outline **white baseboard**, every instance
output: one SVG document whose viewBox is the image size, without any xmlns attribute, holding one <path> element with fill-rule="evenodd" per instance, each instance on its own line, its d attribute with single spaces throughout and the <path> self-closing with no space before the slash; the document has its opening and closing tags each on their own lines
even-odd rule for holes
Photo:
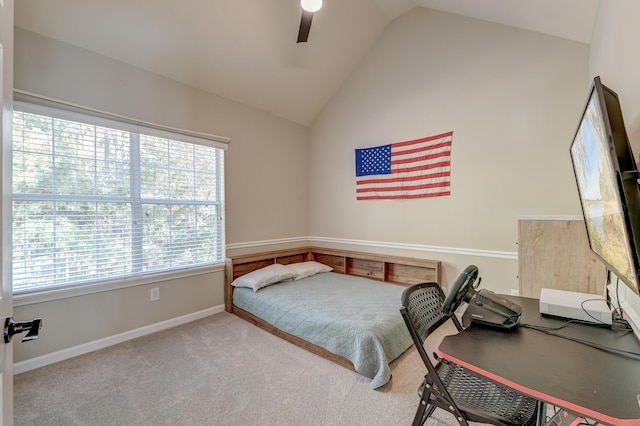
<svg viewBox="0 0 640 426">
<path fill-rule="evenodd" d="M 44 355 L 23 361 L 14 364 L 13 369 L 14 375 L 28 371 L 71 358 L 101 349 L 136 338 L 174 327 L 212 315 L 224 311 L 224 304 L 214 307 L 157 323 L 90 342 Z"/>
</svg>

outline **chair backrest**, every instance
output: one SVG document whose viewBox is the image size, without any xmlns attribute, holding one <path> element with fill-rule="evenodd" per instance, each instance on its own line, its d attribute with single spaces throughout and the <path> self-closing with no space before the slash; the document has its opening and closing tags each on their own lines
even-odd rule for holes
<svg viewBox="0 0 640 426">
<path fill-rule="evenodd" d="M 410 320 L 407 324 L 410 332 L 413 331 L 419 339 L 420 343 L 423 343 L 427 336 L 450 317 L 445 316 L 442 310 L 442 305 L 445 297 L 438 283 L 430 282 L 428 283 L 416 284 L 406 288 L 401 296 L 402 306 L 401 311 L 406 322 Z"/>
<path fill-rule="evenodd" d="M 405 289 L 401 297 L 402 306 L 400 310 L 406 325 L 418 352 L 429 371 L 436 377 L 435 366 L 430 359 L 424 347 L 424 343 L 429 334 L 436 329 L 450 318 L 452 319 L 457 329 L 460 331 L 462 327 L 457 319 L 454 315 L 450 316 L 444 314 L 442 308 L 445 296 L 439 284 L 432 282 L 411 285 Z"/>
</svg>

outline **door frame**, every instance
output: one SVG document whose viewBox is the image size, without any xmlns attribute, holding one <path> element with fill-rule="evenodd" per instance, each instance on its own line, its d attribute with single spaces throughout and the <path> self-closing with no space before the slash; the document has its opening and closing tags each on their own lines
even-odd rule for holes
<svg viewBox="0 0 640 426">
<path fill-rule="evenodd" d="M 0 173 L 2 193 L 0 204 L 0 276 L 2 283 L 0 287 L 0 318 L 4 323 L 4 318 L 11 316 L 13 311 L 11 274 L 11 228 L 12 218 L 11 195 L 12 189 L 11 166 L 12 134 L 13 80 L 13 61 L 14 41 L 13 37 L 14 23 L 14 0 L 0 0 L 0 139 L 1 143 L 0 158 Z M 2 357 L 0 361 L 0 426 L 9 426 L 13 424 L 13 343 L 4 344 L 0 353 Z"/>
</svg>

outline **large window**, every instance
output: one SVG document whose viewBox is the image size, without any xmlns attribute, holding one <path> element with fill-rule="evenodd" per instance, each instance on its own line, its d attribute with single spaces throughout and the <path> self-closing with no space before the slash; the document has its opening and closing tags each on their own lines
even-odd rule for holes
<svg viewBox="0 0 640 426">
<path fill-rule="evenodd" d="M 221 148 L 204 144 L 180 141 L 180 137 L 168 138 L 109 127 L 16 110 L 14 114 L 13 147 L 13 289 L 18 294 L 117 279 L 127 277 L 219 263 L 224 260 L 224 152 Z"/>
</svg>

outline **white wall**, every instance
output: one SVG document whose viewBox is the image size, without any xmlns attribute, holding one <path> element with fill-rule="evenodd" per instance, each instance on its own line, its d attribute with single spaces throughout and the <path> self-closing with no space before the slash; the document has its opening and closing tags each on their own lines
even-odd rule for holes
<svg viewBox="0 0 640 426">
<path fill-rule="evenodd" d="M 212 95 L 85 50 L 16 28 L 15 33 L 15 88 L 53 98 L 162 125 L 229 137 L 233 139 L 226 154 L 226 240 L 231 243 L 299 237 L 307 234 L 307 128 L 254 109 Z M 15 361 L 19 362 L 181 316 L 223 305 L 224 272 L 220 269 L 208 274 L 154 283 L 125 289 L 16 307 L 14 316 L 21 321 L 41 315 L 44 324 L 41 337 L 32 343 L 15 345 Z M 160 287 L 161 300 L 157 302 L 149 302 L 150 287 Z"/>
<path fill-rule="evenodd" d="M 590 50 L 590 76 L 601 76 L 603 83 L 619 94 L 627 132 L 637 161 L 640 153 L 640 75 L 638 71 L 640 67 L 640 51 L 637 44 L 640 39 L 640 28 L 637 21 L 640 14 L 640 2 L 633 0 L 600 0 L 598 14 Z M 631 314 L 635 312 L 636 318 L 640 317 L 640 298 L 621 284 L 620 289 L 620 298 L 630 305 L 625 309 Z"/>
<path fill-rule="evenodd" d="M 500 25 L 416 7 L 392 23 L 312 126 L 310 142 L 310 235 L 353 242 L 372 241 L 418 246 L 418 253 L 410 247 L 406 253 L 445 261 L 445 287 L 470 263 L 478 264 L 487 288 L 507 293 L 517 286 L 517 217 L 521 215 L 575 215 L 581 213 L 568 148 L 576 128 L 588 85 L 588 45 Z M 451 196 L 401 201 L 355 201 L 354 149 L 379 145 L 454 131 L 452 149 Z"/>
</svg>

